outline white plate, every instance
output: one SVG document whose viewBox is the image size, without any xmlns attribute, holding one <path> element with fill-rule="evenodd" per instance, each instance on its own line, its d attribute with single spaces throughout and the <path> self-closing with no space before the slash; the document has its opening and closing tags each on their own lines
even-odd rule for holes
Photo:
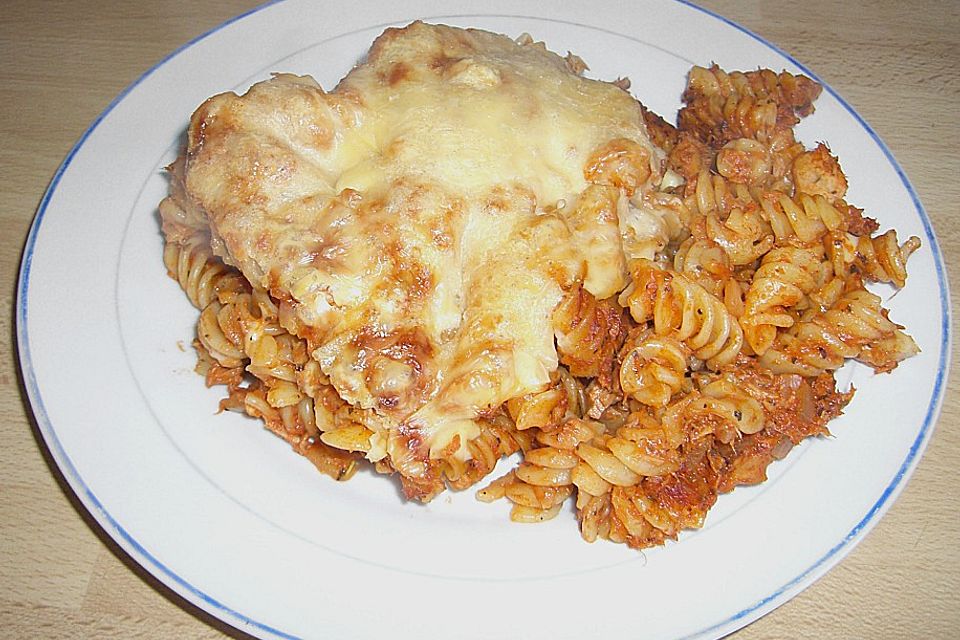
<svg viewBox="0 0 960 640">
<path fill-rule="evenodd" d="M 930 435 L 941 403 L 949 350 L 949 307 L 944 271 L 931 225 L 906 177 L 873 131 L 828 86 L 799 133 L 808 144 L 826 139 L 850 178 L 849 199 L 902 234 L 921 236 L 924 246 L 910 261 L 910 282 L 887 303 L 924 350 L 890 375 L 876 376 L 863 366 L 843 369 L 841 384 L 854 383 L 859 390 L 847 413 L 830 426 L 837 437 L 808 442 L 772 469 L 770 482 L 721 497 L 702 531 L 683 533 L 680 543 L 639 553 L 609 543 L 583 544 L 571 512 L 541 526 L 509 524 L 506 504 L 482 505 L 468 492 L 442 497 L 426 507 L 402 502 L 390 480 L 368 474 L 337 486 L 249 418 L 214 414 L 221 390 L 206 390 L 193 369 L 192 336 L 196 313 L 163 268 L 156 206 L 167 188 L 161 168 L 173 159 L 189 115 L 204 98 L 226 89 L 242 90 L 273 71 L 308 72 L 329 88 L 348 70 L 384 26 L 420 18 L 518 35 L 527 31 L 561 53 L 571 49 L 587 61 L 595 78 L 631 77 L 635 94 L 655 110 L 672 118 L 690 65 L 717 62 L 727 69 L 766 67 L 811 73 L 769 44 L 717 16 L 676 1 L 541 4 L 526 0 L 458 2 L 455 13 L 447 2 L 316 3 L 292 0 L 264 7 L 213 31 L 172 55 L 127 89 L 88 130 L 60 167 L 43 199 L 27 242 L 19 283 L 17 329 L 24 379 L 40 430 L 68 482 L 102 527 L 138 562 L 186 599 L 245 631 L 264 637 L 398 638 L 503 636 L 556 639 L 574 637 L 714 638 L 739 628 L 788 600 L 841 559 L 888 508 L 916 464 Z"/>
</svg>

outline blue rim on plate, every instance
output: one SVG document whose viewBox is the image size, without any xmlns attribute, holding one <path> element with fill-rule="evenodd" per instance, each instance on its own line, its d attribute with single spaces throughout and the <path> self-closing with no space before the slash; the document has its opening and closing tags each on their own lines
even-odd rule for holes
<svg viewBox="0 0 960 640">
<path fill-rule="evenodd" d="M 25 243 L 18 282 L 16 313 L 16 329 L 21 373 L 38 427 L 64 476 L 85 507 L 105 530 L 143 567 L 180 595 L 197 599 L 208 612 L 242 630 L 282 638 L 299 638 L 281 630 L 248 617 L 192 585 L 147 551 L 110 513 L 80 476 L 62 445 L 47 413 L 33 370 L 27 322 L 31 266 L 37 236 L 51 199 L 77 153 L 107 116 L 137 87 L 168 62 L 200 42 L 233 24 L 285 0 L 274 0 L 232 18 L 181 46 L 165 57 L 125 88 L 90 125 L 71 149 L 55 173 L 40 202 Z M 880 137 L 838 93 L 804 65 L 772 43 L 725 17 L 684 0 L 670 0 L 709 16 L 752 38 L 785 58 L 823 86 L 865 131 L 885 156 L 912 200 L 933 257 L 941 306 L 940 341 L 936 377 L 921 427 L 898 470 L 880 496 L 863 517 L 836 545 L 800 573 L 767 596 L 723 620 L 683 637 L 692 638 L 712 637 L 721 629 L 731 631 L 766 613 L 788 600 L 784 596 L 809 584 L 828 570 L 855 546 L 891 505 L 915 467 L 932 433 L 941 405 L 949 368 L 951 312 L 947 282 L 941 254 L 929 219 L 913 187 L 897 161 Z M 490 17 L 532 17 L 532 16 L 491 16 Z"/>
</svg>

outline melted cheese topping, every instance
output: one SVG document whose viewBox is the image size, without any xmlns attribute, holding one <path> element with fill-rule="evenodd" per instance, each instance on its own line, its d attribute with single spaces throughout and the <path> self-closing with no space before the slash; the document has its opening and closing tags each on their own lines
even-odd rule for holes
<svg viewBox="0 0 960 640">
<path fill-rule="evenodd" d="M 311 78 L 283 75 L 253 86 L 245 96 L 215 95 L 196 111 L 189 127 L 184 182 L 190 206 L 207 214 L 215 251 L 292 311 L 292 330 L 307 339 L 315 358 L 345 401 L 390 417 L 394 428 L 373 447 L 406 476 L 420 475 L 431 456 L 470 457 L 465 443 L 479 434 L 475 418 L 509 399 L 542 388 L 558 365 L 550 317 L 565 292 L 579 284 L 602 299 L 616 293 L 624 286 L 625 266 L 620 234 L 627 199 L 659 180 L 661 155 L 649 142 L 638 104 L 620 87 L 579 77 L 563 59 L 537 44 L 522 45 L 492 33 L 418 23 L 387 31 L 374 43 L 367 60 L 349 73 L 333 92 L 326 93 Z"/>
</svg>

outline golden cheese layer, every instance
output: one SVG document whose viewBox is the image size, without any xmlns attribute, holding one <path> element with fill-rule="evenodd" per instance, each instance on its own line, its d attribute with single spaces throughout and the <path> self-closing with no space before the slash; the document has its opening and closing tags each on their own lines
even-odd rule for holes
<svg viewBox="0 0 960 640">
<path fill-rule="evenodd" d="M 535 43 L 521 44 L 489 32 L 415 23 L 405 28 L 388 30 L 375 41 L 366 61 L 354 68 L 331 93 L 307 77 L 280 75 L 252 87 L 243 97 L 228 93 L 212 97 L 195 112 L 190 125 L 181 186 L 184 208 L 207 218 L 215 252 L 281 301 L 287 327 L 308 341 L 313 355 L 345 401 L 386 415 L 394 427 L 372 444 L 371 458 L 387 456 L 402 475 L 417 476 L 431 456 L 469 457 L 465 443 L 479 433 L 474 419 L 509 399 L 542 388 L 558 365 L 550 316 L 566 292 L 580 285 L 600 299 L 612 296 L 625 285 L 626 265 L 622 243 L 643 224 L 641 213 L 629 206 L 661 178 L 661 155 L 649 142 L 638 103 L 618 86 L 581 77 L 572 64 Z"/>
</svg>

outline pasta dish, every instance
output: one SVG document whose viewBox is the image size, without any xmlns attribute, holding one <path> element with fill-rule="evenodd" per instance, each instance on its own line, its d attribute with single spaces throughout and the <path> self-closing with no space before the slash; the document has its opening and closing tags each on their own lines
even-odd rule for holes
<svg viewBox="0 0 960 640">
<path fill-rule="evenodd" d="M 509 499 L 513 521 L 537 522 L 574 507 L 584 540 L 603 538 L 640 548 L 661 544 L 686 528 L 699 527 L 720 493 L 765 480 L 767 467 L 806 437 L 821 435 L 854 395 L 837 389 L 833 373 L 852 358 L 884 373 L 919 350 L 866 284 L 905 285 L 907 257 L 921 244 L 916 237 L 903 241 L 845 200 L 847 183 L 838 160 L 823 143 L 809 150 L 794 136 L 794 126 L 812 111 L 821 87 L 807 77 L 764 70 L 728 73 L 717 67 L 691 69 L 676 126 L 646 109 L 631 93 L 628 79 L 606 82 L 586 78 L 584 62 L 571 53 L 562 58 L 526 34 L 515 40 L 493 33 L 417 22 L 377 37 L 366 57 L 329 93 L 308 76 L 277 74 L 240 95 L 226 92 L 206 100 L 189 119 L 186 149 L 169 168 L 171 194 L 160 203 L 166 267 L 199 311 L 196 341 L 199 373 L 228 392 L 220 407 L 256 417 L 324 473 L 344 481 L 363 465 L 395 477 L 408 498 L 427 502 L 443 491 L 479 486 L 479 500 Z M 506 476 L 487 480 L 498 461 L 517 453 L 520 461 Z"/>
</svg>

